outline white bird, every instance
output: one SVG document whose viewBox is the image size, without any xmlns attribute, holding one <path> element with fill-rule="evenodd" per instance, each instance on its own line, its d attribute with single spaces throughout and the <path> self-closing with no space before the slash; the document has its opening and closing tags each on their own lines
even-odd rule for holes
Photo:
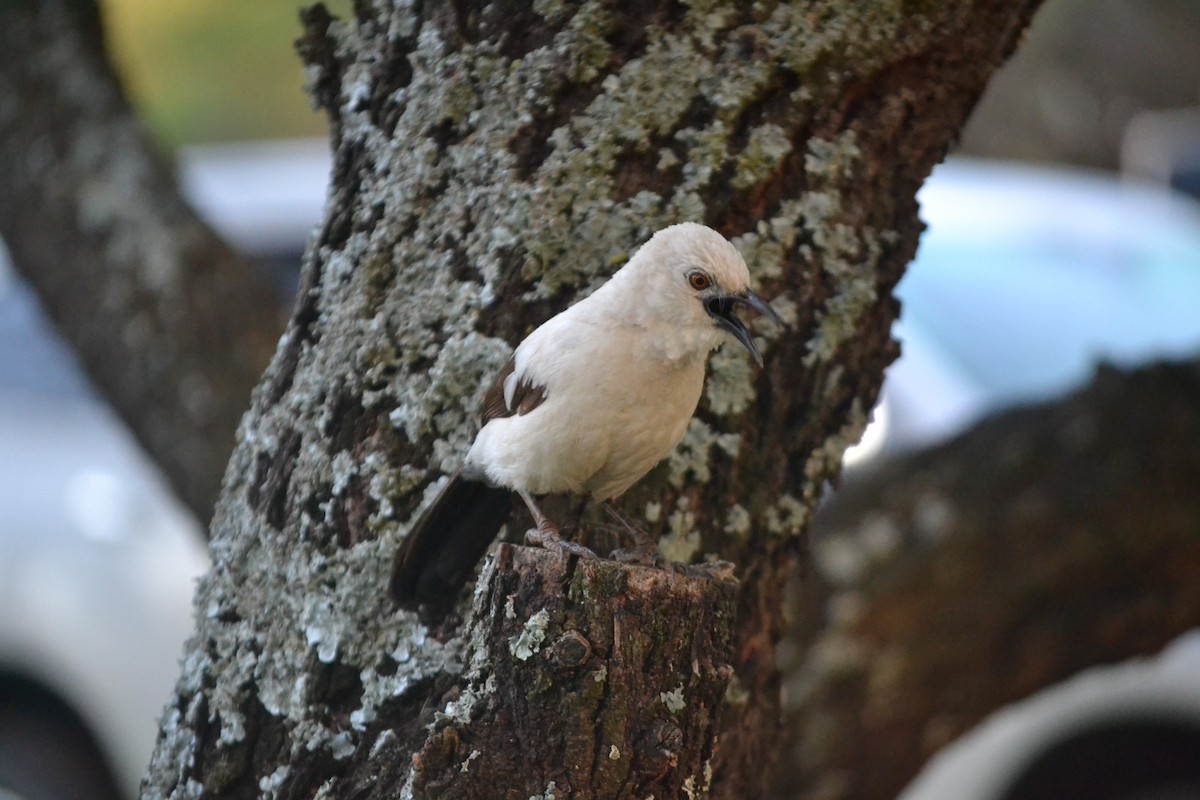
<svg viewBox="0 0 1200 800">
<path fill-rule="evenodd" d="M 481 427 L 462 465 L 410 531 L 394 562 L 390 592 L 402 607 L 448 603 L 466 581 L 510 513 L 512 491 L 522 496 L 538 528 L 526 535 L 530 541 L 588 555 L 587 549 L 564 541 L 536 504 L 534 496 L 570 492 L 605 501 L 619 496 L 673 451 L 683 435 L 701 397 L 707 356 L 730 333 L 744 345 L 761 367 L 762 358 L 735 310 L 743 304 L 783 325 L 773 310 L 751 290 L 747 265 L 733 245 L 717 232 L 698 223 L 680 223 L 659 231 L 599 289 L 538 327 L 522 341 L 484 398 Z"/>
</svg>

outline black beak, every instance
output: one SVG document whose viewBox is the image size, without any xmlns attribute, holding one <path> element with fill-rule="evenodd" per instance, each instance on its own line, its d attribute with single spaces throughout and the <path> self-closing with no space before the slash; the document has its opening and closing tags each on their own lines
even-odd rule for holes
<svg viewBox="0 0 1200 800">
<path fill-rule="evenodd" d="M 760 297 L 749 289 L 740 294 L 715 296 L 705 301 L 706 309 L 717 325 L 725 329 L 747 348 L 759 367 L 763 367 L 763 360 L 746 328 L 735 312 L 736 308 L 743 305 L 751 308 L 769 319 L 778 326 L 785 327 L 783 322 L 773 309 Z"/>
</svg>

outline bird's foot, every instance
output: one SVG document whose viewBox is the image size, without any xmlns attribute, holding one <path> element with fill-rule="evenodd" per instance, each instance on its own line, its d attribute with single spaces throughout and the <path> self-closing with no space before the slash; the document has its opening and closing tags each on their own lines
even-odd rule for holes
<svg viewBox="0 0 1200 800">
<path fill-rule="evenodd" d="M 564 558 L 571 555 L 583 558 L 597 559 L 598 557 L 595 552 L 583 545 L 564 539 L 556 529 L 548 525 L 542 525 L 536 528 L 527 530 L 524 538 L 528 544 L 537 546 L 556 551 Z"/>
<path fill-rule="evenodd" d="M 649 551 L 638 548 L 628 550 L 615 550 L 610 555 L 611 559 L 620 563 L 658 568 L 683 576 L 723 581 L 736 581 L 734 566 L 731 562 L 720 560 L 695 564 L 687 564 L 682 562 L 665 560 L 656 549 Z"/>
<path fill-rule="evenodd" d="M 723 560 L 716 560 L 687 566 L 687 574 L 696 577 L 701 577 L 724 582 L 736 582 L 735 566 L 731 562 Z"/>
<path fill-rule="evenodd" d="M 629 549 L 618 549 L 611 552 L 609 558 L 620 563 L 652 567 L 662 567 L 666 564 L 658 552 L 657 545 L 646 548 L 636 546 Z"/>
<path fill-rule="evenodd" d="M 633 546 L 629 549 L 619 549 L 610 553 L 610 558 L 621 563 L 655 567 L 663 567 L 665 563 L 659 553 L 657 540 L 648 532 L 643 529 L 623 514 L 614 506 L 606 502 L 602 505 L 604 509 L 633 539 Z"/>
</svg>

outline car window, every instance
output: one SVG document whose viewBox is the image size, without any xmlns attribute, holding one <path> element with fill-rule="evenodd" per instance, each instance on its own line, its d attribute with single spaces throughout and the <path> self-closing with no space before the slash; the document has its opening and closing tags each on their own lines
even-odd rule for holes
<svg viewBox="0 0 1200 800">
<path fill-rule="evenodd" d="M 917 324 L 932 337 L 928 343 L 991 397 L 994 406 L 1053 396 L 1085 381 L 1099 360 L 1129 365 L 1148 359 L 1185 356 L 1200 346 L 1200 220 L 1194 208 L 1171 204 L 1174 215 L 1164 214 L 1164 193 L 1136 192 L 1115 182 L 1088 181 L 1076 189 L 1068 176 L 1060 186 L 1044 177 L 1045 191 L 1037 194 L 1038 182 L 1023 186 L 1001 172 L 1007 192 L 986 196 L 971 179 L 973 172 L 960 164 L 948 174 L 962 185 L 930 183 L 922 193 L 935 195 L 923 210 L 929 226 L 917 256 L 898 287 L 903 319 Z M 993 168 L 980 168 L 977 181 L 986 188 L 998 172 Z M 1057 209 L 1048 208 L 1042 194 L 1064 194 Z M 965 195 L 952 203 L 956 187 Z"/>
</svg>

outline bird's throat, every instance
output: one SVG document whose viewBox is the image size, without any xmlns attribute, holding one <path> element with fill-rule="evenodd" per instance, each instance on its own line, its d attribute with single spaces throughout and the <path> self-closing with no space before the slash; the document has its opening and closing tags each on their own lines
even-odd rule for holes
<svg viewBox="0 0 1200 800">
<path fill-rule="evenodd" d="M 646 354 L 658 361 L 670 364 L 681 365 L 704 361 L 709 353 L 721 343 L 724 333 L 714 326 L 696 327 L 681 327 L 662 324 L 647 327 L 645 337 L 641 340 Z"/>
</svg>

